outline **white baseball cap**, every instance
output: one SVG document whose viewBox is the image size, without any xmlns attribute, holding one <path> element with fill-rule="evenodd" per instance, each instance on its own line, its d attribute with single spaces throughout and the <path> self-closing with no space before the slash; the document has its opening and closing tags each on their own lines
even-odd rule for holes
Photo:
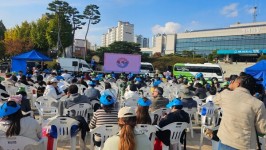
<svg viewBox="0 0 266 150">
<path fill-rule="evenodd" d="M 134 108 L 130 107 L 124 107 L 120 109 L 118 113 L 118 118 L 135 117 L 136 115 L 136 113 Z"/>
</svg>

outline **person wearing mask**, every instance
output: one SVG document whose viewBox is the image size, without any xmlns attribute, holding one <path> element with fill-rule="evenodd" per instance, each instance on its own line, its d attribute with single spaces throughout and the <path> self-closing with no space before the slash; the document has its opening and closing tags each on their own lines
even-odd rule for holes
<svg viewBox="0 0 266 150">
<path fill-rule="evenodd" d="M 24 87 L 20 87 L 16 93 L 16 96 L 12 96 L 8 99 L 10 100 L 14 99 L 18 101 L 15 101 L 19 104 L 20 104 L 22 112 L 27 112 L 31 111 L 31 108 L 30 101 L 31 100 L 27 99 L 27 95 L 26 91 Z"/>
<path fill-rule="evenodd" d="M 97 110 L 93 115 L 93 116 L 90 122 L 89 127 L 91 129 L 93 129 L 99 126 L 109 124 L 117 124 L 118 114 L 117 108 L 116 110 L 114 107 L 114 103 L 115 101 L 112 96 L 108 95 L 102 95 L 100 99 L 100 101 L 102 108 Z M 94 136 L 94 145 L 99 146 L 101 145 L 101 139 L 100 135 L 96 134 L 92 136 Z"/>
<path fill-rule="evenodd" d="M 7 73 L 6 72 L 5 78 L 5 82 L 7 82 L 7 84 L 14 85 L 16 82 L 15 81 L 11 79 L 12 75 L 13 74 Z"/>
<path fill-rule="evenodd" d="M 64 94 L 64 92 L 60 91 L 60 90 L 57 85 L 58 84 L 58 80 L 55 78 L 51 79 L 48 83 L 48 85 L 47 85 L 45 90 L 43 96 L 47 96 L 51 97 L 55 99 L 60 99 Z"/>
<path fill-rule="evenodd" d="M 0 132 L 0 136 L 12 137 L 13 136 L 23 136 L 38 141 L 42 138 L 42 131 L 41 127 L 37 121 L 33 118 L 29 116 L 23 116 L 20 105 L 16 103 L 17 102 L 11 100 L 4 103 L 0 108 Z"/>
<path fill-rule="evenodd" d="M 150 111 L 154 111 L 161 108 L 165 108 L 166 104 L 170 103 L 168 102 L 170 101 L 166 98 L 165 98 L 162 96 L 164 91 L 163 90 L 161 87 L 155 87 L 152 93 L 152 104 L 150 108 Z"/>
<path fill-rule="evenodd" d="M 152 148 L 152 144 L 149 139 L 145 134 L 139 134 L 135 129 L 136 123 L 137 125 L 136 118 L 136 113 L 134 108 L 128 107 L 124 107 L 119 110 L 118 117 L 119 118 L 118 123 L 121 129 L 118 134 L 108 138 L 104 144 L 104 146 L 103 150 L 151 150 Z"/>
<path fill-rule="evenodd" d="M 158 126 L 161 128 L 162 128 L 174 122 L 185 122 L 189 124 L 190 123 L 189 114 L 182 110 L 183 106 L 182 102 L 180 99 L 176 98 L 166 105 L 166 107 L 171 109 L 171 112 L 165 116 L 161 119 Z M 171 132 L 172 131 L 168 130 L 160 131 L 160 130 L 156 132 L 156 134 L 157 138 L 155 144 L 156 149 L 158 148 L 158 144 L 159 144 L 161 140 L 166 146 L 169 146 L 170 144 L 170 136 Z M 182 133 L 180 141 L 182 144 L 184 143 L 186 131 L 184 130 Z"/>
<path fill-rule="evenodd" d="M 88 98 L 92 100 L 93 99 L 99 99 L 101 95 L 100 96 L 100 91 L 97 89 L 95 89 L 96 83 L 95 81 L 88 81 L 88 83 L 89 87 L 84 91 L 84 96 L 85 94 Z"/>
<path fill-rule="evenodd" d="M 84 81 L 84 76 L 81 76 L 81 77 L 78 82 L 78 84 L 84 85 L 87 89 L 88 88 L 88 84 Z"/>
<path fill-rule="evenodd" d="M 136 113 L 137 121 L 136 119 L 137 123 L 138 124 L 151 124 L 152 122 L 149 112 L 149 107 L 151 104 L 152 103 L 151 100 L 150 100 L 145 97 L 141 98 L 138 101 L 138 105 Z"/>
<path fill-rule="evenodd" d="M 264 104 L 254 96 L 256 87 L 256 80 L 250 75 L 242 75 L 231 81 L 229 87 L 230 90 L 224 89 L 221 93 L 217 93 L 213 100 L 216 105 L 222 109 L 223 113 L 217 136 L 220 138 L 219 148 L 222 149 L 236 150 L 237 149 L 257 149 L 257 138 L 258 134 L 266 134 L 266 112 Z"/>
</svg>

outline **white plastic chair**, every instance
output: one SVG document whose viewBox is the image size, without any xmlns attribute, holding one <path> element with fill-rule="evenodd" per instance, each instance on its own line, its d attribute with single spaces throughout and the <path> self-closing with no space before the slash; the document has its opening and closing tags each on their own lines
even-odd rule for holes
<svg viewBox="0 0 266 150">
<path fill-rule="evenodd" d="M 93 110 L 91 114 L 93 114 L 94 110 L 94 108 L 96 104 L 101 105 L 99 100 L 98 99 L 94 99 L 90 101 L 92 107 L 92 111 Z"/>
<path fill-rule="evenodd" d="M 90 133 L 90 146 L 91 146 L 90 150 L 94 150 L 93 134 L 100 134 L 101 138 L 101 147 L 97 147 L 97 149 L 101 150 L 103 147 L 104 143 L 107 139 L 108 138 L 118 133 L 119 131 L 119 126 L 115 124 L 113 125 L 102 125 L 91 130 Z"/>
<path fill-rule="evenodd" d="M 190 123 L 189 124 L 189 129 L 191 133 L 191 137 L 194 138 L 193 126 L 192 122 L 192 118 L 193 114 L 195 119 L 196 117 L 194 116 L 199 115 L 197 113 L 197 109 L 192 107 L 193 108 L 183 108 L 183 110 L 189 114 Z"/>
<path fill-rule="evenodd" d="M 86 121 L 87 123 L 89 114 L 93 112 L 92 107 L 90 104 L 86 103 L 78 103 L 80 104 L 76 104 L 72 106 L 67 109 L 64 109 L 64 115 L 68 115 L 72 117 L 72 116 L 82 116 Z M 74 115 L 73 114 L 74 112 Z"/>
<path fill-rule="evenodd" d="M 170 135 L 170 146 L 167 146 L 163 144 L 163 148 L 161 149 L 165 150 L 169 150 L 170 148 L 174 150 L 177 148 L 177 145 L 175 144 L 179 144 L 178 145 L 178 149 L 181 150 L 181 145 L 180 141 L 182 133 L 188 126 L 189 125 L 185 122 L 175 122 L 170 124 L 169 124 L 166 126 L 160 129 L 162 131 L 166 130 L 170 130 L 171 134 Z"/>
<path fill-rule="evenodd" d="M 76 84 L 78 87 L 78 93 L 82 95 L 84 95 L 84 90 L 85 92 L 86 88 L 84 85 L 80 84 Z"/>
<path fill-rule="evenodd" d="M 201 128 L 200 145 L 200 150 L 201 148 L 203 143 L 203 139 L 205 134 L 204 133 L 205 129 L 216 130 L 218 130 L 219 126 L 217 126 L 218 124 L 220 113 L 220 111 L 219 111 L 217 106 L 213 104 L 214 103 L 210 101 L 210 102 L 207 103 L 201 106 L 201 109 L 205 108 L 206 112 L 206 114 L 205 115 L 201 115 Z"/>
<path fill-rule="evenodd" d="M 265 146 L 266 136 L 262 137 L 259 136 L 259 142 L 261 145 L 261 150 L 265 150 Z"/>
<path fill-rule="evenodd" d="M 39 113 L 40 117 L 40 122 L 42 125 L 44 118 L 45 117 L 52 117 L 58 115 L 58 108 L 57 108 L 50 105 L 54 102 L 57 103 L 58 101 L 53 98 L 45 96 L 40 96 L 42 97 L 37 98 L 35 104 L 36 107 Z"/>
<path fill-rule="evenodd" d="M 40 139 L 42 140 L 36 141 L 34 140 L 26 137 L 20 136 L 5 137 L 1 136 L 0 139 L 0 148 L 4 149 L 5 150 L 21 150 L 26 148 L 24 147 L 33 146 L 38 146 L 39 149 L 46 150 L 47 143 L 47 139 L 45 138 Z"/>
<path fill-rule="evenodd" d="M 170 109 L 166 108 L 162 108 L 155 110 L 155 111 L 150 113 L 151 119 L 153 124 L 154 120 L 155 121 L 157 115 L 158 118 L 156 124 L 157 126 L 159 122 L 164 115 L 169 113 L 170 111 Z"/>
<path fill-rule="evenodd" d="M 142 134 L 145 134 L 150 140 L 152 144 L 150 145 L 152 145 L 152 149 L 154 149 L 154 145 L 153 144 L 155 140 L 155 134 L 157 130 L 158 132 L 158 128 L 155 127 L 155 126 L 147 124 L 137 124 L 135 128 L 136 131 Z"/>
<path fill-rule="evenodd" d="M 59 140 L 70 140 L 71 150 L 75 150 L 76 148 L 76 138 L 78 130 L 78 121 L 72 118 L 68 117 L 57 117 L 49 122 L 47 125 L 51 127 L 47 129 L 48 131 L 46 132 L 51 134 L 50 135 L 54 136 L 54 141 L 53 150 L 56 150 L 57 148 L 58 139 Z"/>
</svg>

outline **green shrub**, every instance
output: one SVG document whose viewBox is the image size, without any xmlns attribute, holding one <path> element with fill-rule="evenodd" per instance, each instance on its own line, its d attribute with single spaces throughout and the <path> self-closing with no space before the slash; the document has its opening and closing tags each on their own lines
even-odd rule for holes
<svg viewBox="0 0 266 150">
<path fill-rule="evenodd" d="M 262 55 L 256 60 L 258 61 L 262 60 L 266 60 L 266 55 Z"/>
<path fill-rule="evenodd" d="M 152 59 L 152 63 L 154 67 L 155 68 L 160 70 L 161 71 L 166 71 L 168 66 L 172 66 L 177 63 L 205 63 L 205 59 L 203 58 L 199 58 L 183 57 L 171 55 L 167 55 L 167 56 L 160 57 L 158 58 L 154 58 Z"/>
<path fill-rule="evenodd" d="M 53 58 L 53 61 L 49 61 L 44 63 L 48 64 L 48 68 L 50 69 L 54 69 L 57 63 L 55 58 L 54 60 Z"/>
</svg>

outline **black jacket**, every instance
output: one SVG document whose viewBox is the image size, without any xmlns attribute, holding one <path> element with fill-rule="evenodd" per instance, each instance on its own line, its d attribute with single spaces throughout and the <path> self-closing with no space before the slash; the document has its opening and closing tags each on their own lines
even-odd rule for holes
<svg viewBox="0 0 266 150">
<path fill-rule="evenodd" d="M 178 110 L 174 112 L 170 112 L 166 117 L 162 118 L 160 122 L 159 123 L 159 127 L 162 128 L 174 122 L 185 122 L 190 123 L 189 114 L 182 110 Z M 169 146 L 170 144 L 170 130 L 167 130 L 163 131 L 158 131 L 157 130 L 156 135 L 165 145 Z M 180 142 L 183 143 L 183 136 L 185 135 L 185 131 L 183 131 Z"/>
</svg>

